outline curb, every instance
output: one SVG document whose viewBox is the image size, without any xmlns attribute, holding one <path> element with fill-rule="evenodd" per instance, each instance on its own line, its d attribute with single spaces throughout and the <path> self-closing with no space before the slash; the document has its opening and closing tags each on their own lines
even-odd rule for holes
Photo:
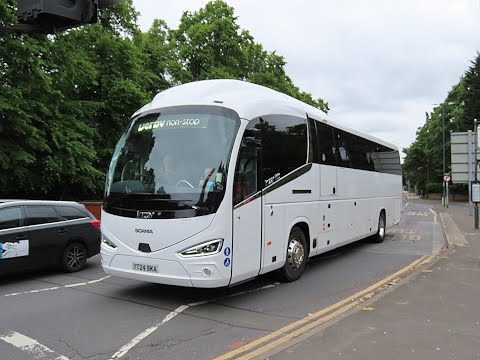
<svg viewBox="0 0 480 360">
<path fill-rule="evenodd" d="M 465 238 L 458 227 L 455 222 L 449 214 L 441 212 L 436 209 L 434 210 L 439 213 L 441 218 L 443 231 L 447 242 L 447 247 L 459 246 L 460 247 L 469 246 L 469 245 Z"/>
</svg>

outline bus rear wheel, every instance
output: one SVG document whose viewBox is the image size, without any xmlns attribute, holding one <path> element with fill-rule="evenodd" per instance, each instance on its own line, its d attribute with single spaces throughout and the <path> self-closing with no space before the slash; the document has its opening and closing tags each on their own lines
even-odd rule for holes
<svg viewBox="0 0 480 360">
<path fill-rule="evenodd" d="M 294 227 L 291 231 L 288 242 L 287 247 L 286 260 L 284 265 L 280 272 L 282 281 L 292 282 L 300 278 L 306 266 L 307 256 L 306 238 L 302 230 L 298 227 Z"/>
<path fill-rule="evenodd" d="M 384 241 L 385 237 L 386 223 L 386 219 L 385 212 L 383 209 L 380 213 L 379 217 L 377 233 L 374 235 L 373 240 L 376 243 L 381 243 Z"/>
</svg>

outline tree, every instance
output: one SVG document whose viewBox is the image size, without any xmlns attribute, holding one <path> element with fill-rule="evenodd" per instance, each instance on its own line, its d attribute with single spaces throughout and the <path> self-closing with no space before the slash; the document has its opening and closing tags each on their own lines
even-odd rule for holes
<svg viewBox="0 0 480 360">
<path fill-rule="evenodd" d="M 451 165 L 450 132 L 464 132 L 473 129 L 473 119 L 480 119 L 480 53 L 477 57 L 465 74 L 451 89 L 443 103 L 434 108 L 431 114 L 427 114 L 425 124 L 417 130 L 416 138 L 412 145 L 404 150 L 406 156 L 404 162 L 404 171 L 405 177 L 413 181 L 421 188 L 425 189 L 427 185 L 426 173 L 430 174 L 427 182 L 438 183 L 443 182 L 443 132 L 445 132 L 445 152 L 446 172 L 450 171 Z"/>
<path fill-rule="evenodd" d="M 50 38 L 44 37 L 35 38 L 3 34 L 0 38 L 3 45 L 0 50 L 1 82 L 0 106 L 2 137 L 0 144 L 0 191 L 3 197 L 21 196 L 50 198 L 99 196 L 103 186 L 103 178 L 115 144 L 132 113 L 151 98 L 142 81 L 143 73 L 141 52 L 132 39 L 138 26 L 134 23 L 129 23 L 124 19 L 137 19 L 130 0 L 102 12 L 102 25 L 95 25 L 74 30 Z M 13 19 L 13 6 L 9 6 L 7 16 Z"/>
<path fill-rule="evenodd" d="M 222 78 L 239 79 L 256 83 L 281 91 L 324 110 L 328 110 L 328 104 L 321 99 L 314 100 L 311 94 L 299 90 L 285 72 L 285 59 L 274 52 L 268 52 L 245 30 L 240 29 L 232 8 L 223 1 L 212 1 L 195 13 L 184 12 L 178 30 L 170 30 L 164 21 L 157 18 L 147 32 L 142 32 L 137 25 L 138 13 L 133 6 L 132 0 L 127 0 L 99 12 L 99 23 L 74 29 L 52 36 L 28 37 L 4 33 L 0 34 L 0 197 L 55 198 L 101 198 L 104 178 L 115 144 L 135 111 L 151 100 L 154 95 L 174 85 L 195 80 Z M 0 0 L 0 25 L 8 25 L 16 21 L 14 0 Z"/>
<path fill-rule="evenodd" d="M 475 119 L 480 120 L 480 51 L 476 58 L 472 63 L 465 75 L 464 82 L 464 110 L 462 120 L 462 128 L 467 129 L 472 129 L 473 121 Z"/>
<path fill-rule="evenodd" d="M 183 83 L 198 80 L 225 78 L 244 80 L 271 88 L 287 94 L 322 110 L 328 112 L 328 104 L 321 98 L 314 100 L 311 94 L 299 90 L 285 72 L 285 59 L 274 52 L 270 53 L 264 50 L 262 45 L 256 43 L 248 31 L 240 29 L 235 17 L 233 8 L 223 1 L 210 1 L 205 7 L 194 13 L 184 12 L 178 30 L 172 30 L 170 39 L 176 50 L 176 55 L 181 66 L 173 72 L 174 82 Z"/>
</svg>

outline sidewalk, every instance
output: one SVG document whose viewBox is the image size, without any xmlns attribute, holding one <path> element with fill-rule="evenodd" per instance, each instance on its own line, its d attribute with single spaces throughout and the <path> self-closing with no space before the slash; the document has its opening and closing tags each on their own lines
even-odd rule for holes
<svg viewBox="0 0 480 360">
<path fill-rule="evenodd" d="M 270 357 L 275 360 L 294 359 L 298 360 L 317 359 L 353 359 L 357 360 L 404 359 L 420 359 L 424 360 L 455 359 L 463 360 L 480 359 L 480 230 L 474 230 L 473 217 L 468 216 L 468 207 L 463 203 L 452 203 L 448 209 L 442 208 L 440 202 L 432 202 L 445 219 L 450 217 L 453 221 L 445 225 L 445 231 L 450 238 L 455 234 L 464 238 L 464 246 L 452 245 L 424 271 L 415 275 L 377 300 L 357 312 L 326 326 L 314 335 Z"/>
</svg>

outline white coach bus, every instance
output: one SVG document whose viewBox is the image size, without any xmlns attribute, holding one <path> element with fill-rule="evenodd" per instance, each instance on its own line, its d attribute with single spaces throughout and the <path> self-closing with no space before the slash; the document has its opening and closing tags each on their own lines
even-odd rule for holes
<svg viewBox="0 0 480 360">
<path fill-rule="evenodd" d="M 379 242 L 383 241 L 386 228 L 399 222 L 401 210 L 401 168 L 398 148 L 383 141 L 331 122 L 323 112 L 288 96 L 264 87 L 236 80 L 209 80 L 190 83 L 163 91 L 151 102 L 135 113 L 126 131 L 118 142 L 108 173 L 101 219 L 102 239 L 101 255 L 103 268 L 108 274 L 151 282 L 192 287 L 221 287 L 235 284 L 275 270 L 287 281 L 297 280 L 304 270 L 308 258 L 369 236 Z"/>
</svg>

